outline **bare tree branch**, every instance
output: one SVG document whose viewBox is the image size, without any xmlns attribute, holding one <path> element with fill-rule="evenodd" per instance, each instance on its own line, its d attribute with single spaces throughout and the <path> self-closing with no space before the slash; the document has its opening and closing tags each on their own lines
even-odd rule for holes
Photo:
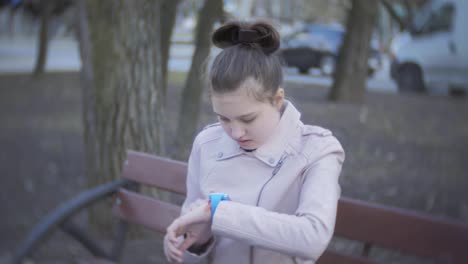
<svg viewBox="0 0 468 264">
<path fill-rule="evenodd" d="M 404 30 L 407 26 L 407 22 L 397 14 L 396 10 L 394 9 L 392 4 L 387 0 L 380 0 L 382 4 L 385 8 L 391 17 L 399 24 L 400 28 L 400 30 Z M 406 0 L 405 2 L 407 2 Z"/>
<path fill-rule="evenodd" d="M 413 23 L 412 25 L 412 23 L 414 16 L 414 9 L 409 0 L 403 0 L 403 3 L 407 11 L 406 22 L 406 27 L 410 29 L 411 31 Z"/>
</svg>

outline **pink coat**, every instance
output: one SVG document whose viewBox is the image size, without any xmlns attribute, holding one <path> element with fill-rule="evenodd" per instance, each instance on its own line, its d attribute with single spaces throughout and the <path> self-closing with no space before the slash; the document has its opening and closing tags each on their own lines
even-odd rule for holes
<svg viewBox="0 0 468 264">
<path fill-rule="evenodd" d="M 185 251 L 185 263 L 197 263 L 208 258 L 209 263 L 237 264 L 244 263 L 315 263 L 327 247 L 333 234 L 336 216 L 337 204 L 341 191 L 338 181 L 345 155 L 341 145 L 329 130 L 316 126 L 304 125 L 300 120 L 300 114 L 291 102 L 287 103 L 279 124 L 270 140 L 255 151 L 246 153 L 238 144 L 227 135 L 218 123 L 208 126 L 196 136 L 189 160 L 187 183 L 187 197 L 182 208 L 199 199 L 207 199 L 209 192 L 220 192 L 227 193 L 233 201 L 223 201 L 218 206 L 212 222 L 212 229 L 215 239 L 205 252 L 200 255 Z"/>
</svg>

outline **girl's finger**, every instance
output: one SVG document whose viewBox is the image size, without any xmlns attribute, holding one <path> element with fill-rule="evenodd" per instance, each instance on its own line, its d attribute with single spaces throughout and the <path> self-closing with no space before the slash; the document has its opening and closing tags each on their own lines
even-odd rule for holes
<svg viewBox="0 0 468 264">
<path fill-rule="evenodd" d="M 193 237 L 187 237 L 183 243 L 178 247 L 179 250 L 183 252 L 184 251 L 190 247 L 195 243 L 196 239 Z"/>
<path fill-rule="evenodd" d="M 164 254 L 166 258 L 167 261 L 170 262 L 170 260 L 168 252 L 168 241 L 165 237 L 164 242 L 164 249 L 163 247 Z"/>
<path fill-rule="evenodd" d="M 168 232 L 168 241 L 173 244 L 178 244 L 179 241 L 178 241 L 177 237 L 176 237 L 174 232 L 170 232 L 169 234 Z"/>
<path fill-rule="evenodd" d="M 176 220 L 174 220 L 172 224 L 167 228 L 166 233 L 170 241 L 175 243 L 177 240 L 177 236 L 180 236 L 176 233 L 180 233 L 184 230 L 180 230 L 181 228 L 180 223 L 181 225 L 180 220 L 179 222 L 177 218 Z"/>
<path fill-rule="evenodd" d="M 164 253 L 166 258 L 169 263 L 172 263 L 179 260 L 179 258 L 177 255 L 177 253 L 174 253 L 173 250 L 170 249 L 175 247 L 173 246 L 175 245 L 171 245 L 171 244 L 166 238 L 164 245 Z"/>
<path fill-rule="evenodd" d="M 182 259 L 183 255 L 183 254 L 184 253 L 175 247 L 170 247 L 169 251 L 169 255 L 170 255 L 172 259 Z"/>
<path fill-rule="evenodd" d="M 171 243 L 169 243 L 167 248 L 168 254 L 171 260 L 178 260 L 183 259 L 183 252 L 177 248 L 177 246 Z"/>
</svg>

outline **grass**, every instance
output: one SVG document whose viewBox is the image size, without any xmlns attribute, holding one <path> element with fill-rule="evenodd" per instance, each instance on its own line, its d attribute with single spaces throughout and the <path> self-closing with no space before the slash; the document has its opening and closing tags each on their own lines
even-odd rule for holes
<svg viewBox="0 0 468 264">
<path fill-rule="evenodd" d="M 187 77 L 188 73 L 187 72 L 175 71 L 170 71 L 168 75 L 168 82 L 169 86 L 183 86 L 185 85 L 185 81 Z"/>
</svg>

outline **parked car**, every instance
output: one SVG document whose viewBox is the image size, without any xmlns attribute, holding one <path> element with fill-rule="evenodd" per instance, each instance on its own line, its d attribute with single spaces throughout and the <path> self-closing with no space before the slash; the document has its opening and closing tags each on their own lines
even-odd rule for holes
<svg viewBox="0 0 468 264">
<path fill-rule="evenodd" d="M 468 24 L 468 0 L 432 0 L 417 14 L 420 18 L 410 32 L 401 33 L 394 38 L 391 45 L 391 76 L 398 84 L 399 91 L 406 92 L 425 92 L 428 86 L 448 88 L 447 92 L 461 92 L 465 93 L 468 89 L 468 36 L 466 28 Z"/>
<path fill-rule="evenodd" d="M 298 68 L 299 72 L 303 74 L 307 74 L 310 68 L 319 68 L 324 75 L 332 75 L 334 71 L 338 53 L 343 41 L 345 31 L 342 27 L 316 24 L 304 24 L 302 28 L 289 35 L 285 36 L 282 41 L 281 46 L 280 53 L 284 61 L 288 66 Z M 375 71 L 379 69 L 381 65 L 381 56 L 378 49 L 379 47 L 377 39 L 373 37 L 371 45 L 371 50 L 369 58 L 369 76 L 373 75 Z"/>
</svg>

